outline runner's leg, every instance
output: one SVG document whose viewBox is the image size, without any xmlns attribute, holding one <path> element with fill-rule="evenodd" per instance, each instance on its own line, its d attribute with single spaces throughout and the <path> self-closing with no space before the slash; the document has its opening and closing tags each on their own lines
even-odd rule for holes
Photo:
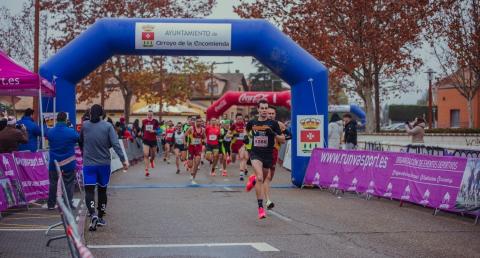
<svg viewBox="0 0 480 258">
<path fill-rule="evenodd" d="M 143 146 L 144 159 L 145 167 L 145 171 L 147 175 L 149 168 L 150 151 L 150 146 L 149 146 L 145 144 Z"/>
<path fill-rule="evenodd" d="M 265 177 L 267 171 L 263 168 L 263 162 L 257 159 L 253 160 L 252 159 L 252 164 L 254 171 L 254 175 L 252 175 L 249 179 L 249 183 L 252 179 L 250 178 L 255 177 L 255 190 L 257 199 L 258 209 L 258 215 L 259 219 L 262 219 L 266 217 L 266 216 L 263 205 L 264 195 L 264 188 L 263 184 L 264 180 L 264 175 Z"/>
<path fill-rule="evenodd" d="M 176 165 L 177 169 L 177 172 L 176 173 L 178 174 L 180 170 L 180 150 L 178 148 L 174 148 L 175 160 Z"/>
</svg>

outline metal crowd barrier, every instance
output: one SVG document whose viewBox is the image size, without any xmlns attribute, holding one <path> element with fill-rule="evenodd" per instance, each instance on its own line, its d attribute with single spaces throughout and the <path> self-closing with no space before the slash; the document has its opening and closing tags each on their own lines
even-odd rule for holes
<svg viewBox="0 0 480 258">
<path fill-rule="evenodd" d="M 69 162 L 68 160 L 63 161 L 60 163 L 54 160 L 56 170 L 58 174 L 57 193 L 57 202 L 58 208 L 60 212 L 61 218 L 61 222 L 51 226 L 47 229 L 47 234 L 51 229 L 60 225 L 63 225 L 65 234 L 57 236 L 50 238 L 47 242 L 47 247 L 53 241 L 66 238 L 71 255 L 74 258 L 92 258 L 94 257 L 87 247 L 85 246 L 79 233 L 79 229 L 74 216 L 72 212 L 72 208 L 68 199 L 67 193 L 63 179 L 62 172 L 60 166 Z"/>
<path fill-rule="evenodd" d="M 407 145 L 407 149 L 406 152 L 409 153 L 423 154 L 437 156 L 450 156 L 447 150 L 447 149 L 440 147 L 433 146 L 417 145 L 413 145 L 409 144 L 411 145 Z"/>
<path fill-rule="evenodd" d="M 142 160 L 143 160 L 143 143 L 141 139 L 140 138 L 136 138 L 132 141 L 124 139 L 123 141 L 125 149 L 125 151 L 130 162 L 133 165 L 138 162 Z"/>
<path fill-rule="evenodd" d="M 404 145 L 395 143 L 375 142 L 370 142 L 366 141 L 364 142 L 359 142 L 359 146 L 363 146 L 363 150 L 378 151 L 397 151 L 410 153 L 430 155 L 439 156 L 453 156 L 471 158 L 480 158 L 480 150 L 462 149 L 451 147 L 432 146 L 421 144 L 410 144 Z"/>
</svg>

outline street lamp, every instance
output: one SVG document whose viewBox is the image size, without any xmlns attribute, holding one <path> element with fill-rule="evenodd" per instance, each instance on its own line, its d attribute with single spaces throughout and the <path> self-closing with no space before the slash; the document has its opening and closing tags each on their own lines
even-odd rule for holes
<svg viewBox="0 0 480 258">
<path fill-rule="evenodd" d="M 217 65 L 230 64 L 234 63 L 231 61 L 227 61 L 229 62 L 213 62 L 211 65 L 211 73 L 209 89 L 210 89 L 210 99 L 211 103 L 209 104 L 213 104 L 213 98 L 214 80 L 214 66 Z"/>
<path fill-rule="evenodd" d="M 432 88 L 433 74 L 436 72 L 432 69 L 430 68 L 424 73 L 427 73 L 429 83 L 428 96 L 429 100 L 428 101 L 428 121 L 429 127 L 431 130 L 432 126 L 433 115 L 432 102 Z"/>
</svg>

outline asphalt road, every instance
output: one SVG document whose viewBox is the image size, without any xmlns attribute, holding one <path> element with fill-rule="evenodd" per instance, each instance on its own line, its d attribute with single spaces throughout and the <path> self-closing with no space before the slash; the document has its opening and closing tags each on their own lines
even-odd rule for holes
<svg viewBox="0 0 480 258">
<path fill-rule="evenodd" d="M 207 165 L 203 166 L 197 181 L 200 185 L 196 187 L 190 187 L 187 172 L 176 175 L 174 166 L 157 160 L 157 167 L 149 178 L 144 178 L 142 165 L 133 166 L 127 173 L 119 172 L 114 174 L 111 183 L 106 219 L 108 224 L 94 232 L 85 232 L 86 243 L 96 257 L 409 257 L 480 257 L 480 247 L 478 241 L 480 234 L 480 226 L 474 226 L 472 218 L 465 218 L 452 214 L 441 213 L 434 218 L 432 210 L 408 204 L 401 208 L 396 201 L 377 199 L 366 200 L 353 194 L 339 196 L 317 189 L 297 189 L 290 186 L 290 173 L 282 169 L 278 172 L 272 193 L 276 206 L 273 212 L 269 212 L 267 220 L 257 220 L 256 199 L 254 193 L 245 193 L 236 173 L 226 178 L 219 176 L 209 177 Z"/>
</svg>

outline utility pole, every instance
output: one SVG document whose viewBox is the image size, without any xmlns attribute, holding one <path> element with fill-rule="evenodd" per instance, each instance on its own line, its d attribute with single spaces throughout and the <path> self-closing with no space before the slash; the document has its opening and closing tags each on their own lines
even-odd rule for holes
<svg viewBox="0 0 480 258">
<path fill-rule="evenodd" d="M 40 5 L 40 0 L 33 0 L 35 1 L 34 8 L 35 8 L 34 13 L 34 65 L 34 73 L 38 74 L 39 70 L 39 27 Z M 39 107 L 39 97 L 34 97 L 33 100 L 33 104 L 34 110 L 36 106 L 37 107 L 41 108 L 43 107 Z M 36 114 L 37 120 L 40 124 L 40 126 L 44 126 L 42 124 L 42 119 L 40 116 L 40 110 L 37 110 Z"/>
<path fill-rule="evenodd" d="M 428 93 L 428 124 L 430 129 L 432 129 L 433 114 L 432 101 L 432 88 L 433 74 L 436 73 L 432 70 L 434 69 L 429 68 L 426 73 L 427 73 L 428 77 L 429 84 Z"/>
</svg>

